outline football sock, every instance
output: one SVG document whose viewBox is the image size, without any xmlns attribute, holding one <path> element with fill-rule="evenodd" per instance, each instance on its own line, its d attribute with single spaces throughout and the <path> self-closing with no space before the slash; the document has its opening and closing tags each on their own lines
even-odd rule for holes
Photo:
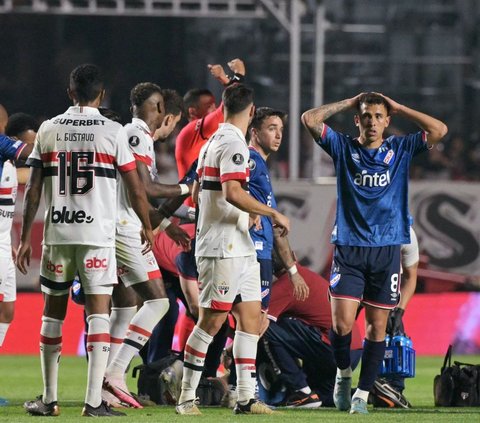
<svg viewBox="0 0 480 423">
<path fill-rule="evenodd" d="M 376 342 L 365 339 L 363 348 L 361 369 L 359 378 L 358 389 L 369 392 L 373 386 L 378 374 L 381 362 L 383 360 L 385 352 L 385 341 Z"/>
<path fill-rule="evenodd" d="M 8 323 L 0 323 L 0 347 L 2 346 L 7 332 L 10 324 Z"/>
<path fill-rule="evenodd" d="M 364 400 L 366 402 L 368 402 L 369 391 L 365 391 L 358 388 L 357 388 L 352 398 L 360 398 Z"/>
<path fill-rule="evenodd" d="M 115 356 L 108 366 L 106 374 L 116 378 L 123 378 L 127 368 L 132 359 L 145 344 L 148 340 L 154 327 L 158 323 L 168 310 L 169 306 L 169 302 L 168 298 L 162 298 L 158 299 L 145 301 L 142 307 L 138 311 L 132 319 L 129 326 L 125 337 Z"/>
<path fill-rule="evenodd" d="M 237 386 L 238 402 L 244 404 L 254 397 L 255 392 L 256 370 L 256 361 L 257 347 L 259 336 L 236 330 L 233 345 L 233 354 L 237 376 Z"/>
<path fill-rule="evenodd" d="M 42 375 L 44 384 L 44 388 L 42 400 L 46 404 L 50 403 L 57 400 L 58 374 L 58 369 L 62 346 L 62 328 L 63 320 L 54 319 L 46 316 L 42 316 L 42 322 L 40 336 L 40 352 Z"/>
<path fill-rule="evenodd" d="M 197 326 L 195 326 L 187 341 L 184 352 L 184 365 L 182 383 L 182 390 L 178 402 L 180 404 L 186 401 L 194 400 L 197 388 L 203 371 L 205 359 L 208 348 L 212 341 L 213 337 Z"/>
<path fill-rule="evenodd" d="M 137 306 L 133 306 L 131 307 L 112 307 L 110 317 L 110 353 L 108 359 L 108 364 L 110 364 L 113 359 L 120 348 L 126 335 L 127 330 L 131 320 L 137 312 Z"/>
<path fill-rule="evenodd" d="M 332 328 L 329 335 L 337 366 L 341 370 L 350 368 L 351 361 L 350 356 L 350 349 L 351 339 L 352 335 L 351 332 L 345 335 L 341 336 L 336 333 Z"/>
<path fill-rule="evenodd" d="M 110 341 L 110 322 L 108 314 L 92 314 L 87 317 L 88 328 L 87 341 L 88 369 L 87 388 L 85 402 L 93 407 L 98 407 L 101 403 L 102 399 L 101 394 L 103 379 L 108 360 Z"/>
</svg>

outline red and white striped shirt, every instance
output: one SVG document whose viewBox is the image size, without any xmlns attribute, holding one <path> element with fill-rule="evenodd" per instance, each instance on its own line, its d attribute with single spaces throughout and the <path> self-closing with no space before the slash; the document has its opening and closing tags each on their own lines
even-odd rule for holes
<svg viewBox="0 0 480 423">
<path fill-rule="evenodd" d="M 117 171 L 129 171 L 136 168 L 134 157 L 129 149 L 126 131 L 121 125 L 102 116 L 95 107 L 71 107 L 64 113 L 43 123 L 38 131 L 34 148 L 27 162 L 30 166 L 43 168 L 45 202 L 46 208 L 44 234 L 44 245 L 79 244 L 106 247 L 113 247 L 115 242 Z"/>
<path fill-rule="evenodd" d="M 226 201 L 222 191 L 222 183 L 231 180 L 239 180 L 246 190 L 249 177 L 249 169 L 248 164 L 249 152 L 245 138 L 240 129 L 229 123 L 223 123 L 207 143 L 202 148 L 199 155 L 199 161 L 197 169 L 200 185 L 197 229 L 196 240 L 196 256 L 207 257 L 222 257 L 227 258 L 254 255 L 255 251 L 249 232 L 249 215 Z"/>
</svg>

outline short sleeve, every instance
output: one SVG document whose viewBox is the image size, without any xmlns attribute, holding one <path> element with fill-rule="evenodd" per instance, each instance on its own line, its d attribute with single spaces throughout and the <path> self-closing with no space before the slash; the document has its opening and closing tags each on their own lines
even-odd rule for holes
<svg viewBox="0 0 480 423">
<path fill-rule="evenodd" d="M 27 166 L 41 168 L 43 167 L 43 163 L 41 153 L 41 141 L 43 133 L 43 125 L 41 125 L 38 132 L 37 133 L 35 140 L 33 149 L 28 158 L 26 162 Z"/>
<path fill-rule="evenodd" d="M 220 162 L 220 182 L 222 183 L 231 180 L 237 180 L 241 182 L 246 181 L 249 156 L 249 152 L 247 146 L 240 140 L 236 141 L 236 140 L 224 144 L 225 147 L 221 153 Z"/>
<path fill-rule="evenodd" d="M 115 144 L 116 146 L 116 150 L 115 161 L 118 168 L 121 172 L 127 172 L 136 168 L 135 160 L 133 155 L 129 147 L 128 139 L 126 131 L 120 124 L 119 126 L 119 130 L 116 136 Z"/>
<path fill-rule="evenodd" d="M 343 134 L 333 131 L 328 125 L 324 124 L 322 132 L 319 138 L 315 140 L 318 145 L 324 149 L 324 151 L 334 159 L 340 156 L 343 150 L 345 136 Z"/>
</svg>

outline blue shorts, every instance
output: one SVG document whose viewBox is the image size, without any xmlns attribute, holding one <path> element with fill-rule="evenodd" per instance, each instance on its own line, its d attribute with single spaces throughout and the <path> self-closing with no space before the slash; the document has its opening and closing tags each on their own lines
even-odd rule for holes
<svg viewBox="0 0 480 423">
<path fill-rule="evenodd" d="M 257 259 L 260 265 L 261 289 L 261 302 L 262 302 L 261 306 L 264 311 L 268 310 L 270 300 L 271 288 L 273 276 L 272 260 L 268 259 Z"/>
<path fill-rule="evenodd" d="M 198 280 L 198 275 L 195 257 L 195 247 L 194 240 L 192 240 L 191 250 L 187 252 L 183 251 L 179 253 L 175 259 L 175 261 L 178 271 L 185 279 L 194 280 Z"/>
<path fill-rule="evenodd" d="M 400 245 L 380 247 L 354 247 L 337 245 L 335 249 L 330 278 L 330 294 L 332 298 L 348 299 L 360 302 L 371 306 L 388 309 L 394 308 L 397 304 L 399 299 L 400 279 Z"/>
</svg>

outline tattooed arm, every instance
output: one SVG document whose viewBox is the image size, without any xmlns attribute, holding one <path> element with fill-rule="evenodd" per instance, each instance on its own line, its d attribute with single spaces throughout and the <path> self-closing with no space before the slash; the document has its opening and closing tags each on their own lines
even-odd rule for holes
<svg viewBox="0 0 480 423">
<path fill-rule="evenodd" d="M 364 93 L 362 93 L 350 99 L 347 99 L 334 103 L 323 105 L 317 108 L 306 111 L 301 118 L 302 122 L 314 139 L 318 139 L 321 135 L 323 130 L 324 121 L 335 114 L 357 106 L 358 98 Z"/>
</svg>

